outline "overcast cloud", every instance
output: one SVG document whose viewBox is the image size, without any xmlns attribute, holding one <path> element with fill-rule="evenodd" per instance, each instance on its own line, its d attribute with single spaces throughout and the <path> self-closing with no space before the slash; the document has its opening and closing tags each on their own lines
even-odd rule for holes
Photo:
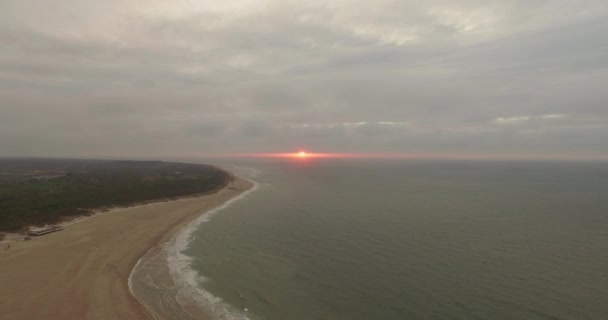
<svg viewBox="0 0 608 320">
<path fill-rule="evenodd" d="M 608 158 L 608 4 L 600 0 L 546 0 L 354 1 L 228 0 L 217 1 L 41 0 L 0 0 L 0 156 L 168 157 L 257 152 L 286 152 L 302 148 L 322 152 L 378 152 L 505 157 Z"/>
</svg>

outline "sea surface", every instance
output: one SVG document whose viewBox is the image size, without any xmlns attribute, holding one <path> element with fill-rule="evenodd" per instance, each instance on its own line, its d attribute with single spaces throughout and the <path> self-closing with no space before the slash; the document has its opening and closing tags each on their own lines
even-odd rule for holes
<svg viewBox="0 0 608 320">
<path fill-rule="evenodd" d="M 234 172 L 257 183 L 256 190 L 192 224 L 167 245 L 157 264 L 167 264 L 174 282 L 170 289 L 159 289 L 171 319 L 190 319 L 186 311 L 196 306 L 205 308 L 217 319 L 286 320 L 321 320 L 487 319 L 492 320 L 528 319 L 533 320 L 608 319 L 608 163 L 509 162 L 292 159 L 242 162 L 230 167 Z"/>
</svg>

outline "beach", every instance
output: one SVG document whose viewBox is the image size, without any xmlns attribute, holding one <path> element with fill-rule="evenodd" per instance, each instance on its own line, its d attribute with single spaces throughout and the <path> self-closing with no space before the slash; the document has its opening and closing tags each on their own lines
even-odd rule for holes
<svg viewBox="0 0 608 320">
<path fill-rule="evenodd" d="M 68 226 L 62 231 L 34 238 L 30 241 L 13 242 L 8 250 L 3 248 L 0 252 L 0 319 L 144 319 L 155 319 L 130 292 L 128 281 L 132 270 L 140 258 L 151 249 L 160 247 L 185 225 L 205 212 L 221 205 L 252 187 L 252 182 L 236 177 L 226 187 L 215 193 L 196 197 L 110 210 Z"/>
</svg>

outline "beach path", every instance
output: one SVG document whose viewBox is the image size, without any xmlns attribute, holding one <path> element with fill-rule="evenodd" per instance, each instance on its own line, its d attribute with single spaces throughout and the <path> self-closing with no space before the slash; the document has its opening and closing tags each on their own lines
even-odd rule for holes
<svg viewBox="0 0 608 320">
<path fill-rule="evenodd" d="M 251 187 L 251 182 L 237 178 L 229 186 L 216 193 L 200 197 L 113 210 L 67 227 L 62 231 L 35 238 L 31 241 L 15 242 L 8 251 L 0 247 L 0 319 L 44 319 L 48 320 L 83 319 L 152 319 L 144 307 L 131 295 L 128 285 L 128 278 L 135 264 L 149 249 L 165 242 L 178 230 L 203 212 L 220 205 Z"/>
</svg>

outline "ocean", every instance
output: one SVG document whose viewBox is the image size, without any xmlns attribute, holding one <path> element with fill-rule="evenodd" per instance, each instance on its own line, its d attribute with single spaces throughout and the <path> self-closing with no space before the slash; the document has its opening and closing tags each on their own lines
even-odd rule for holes
<svg viewBox="0 0 608 320">
<path fill-rule="evenodd" d="M 133 292 L 156 292 L 155 298 L 142 301 L 169 319 L 197 319 L 198 308 L 203 308 L 216 319 L 284 320 L 329 320 L 482 319 L 500 320 L 515 319 L 608 319 L 608 163 L 540 162 L 296 159 L 242 161 L 229 167 L 233 172 L 256 183 L 254 190 L 192 223 L 165 246 L 162 252 L 151 252 L 137 266 L 131 278 L 138 279 Z M 173 279 L 164 285 L 158 280 L 162 274 Z"/>
</svg>

